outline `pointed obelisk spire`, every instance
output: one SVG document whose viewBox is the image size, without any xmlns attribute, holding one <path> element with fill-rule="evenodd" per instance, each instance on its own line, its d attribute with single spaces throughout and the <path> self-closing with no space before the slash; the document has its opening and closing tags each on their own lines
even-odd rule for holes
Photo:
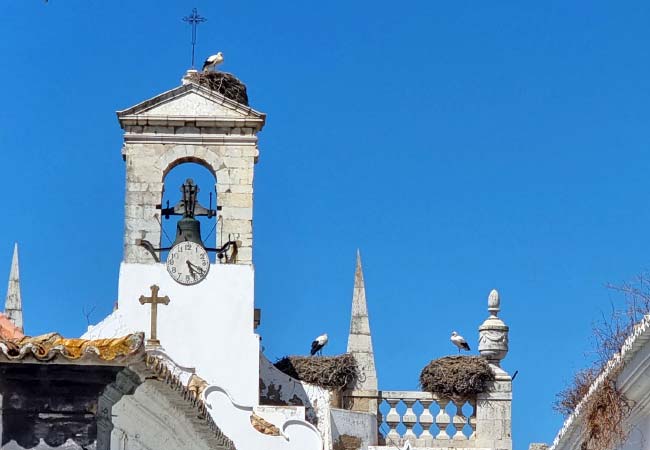
<svg viewBox="0 0 650 450">
<path fill-rule="evenodd" d="M 376 413 L 376 399 L 372 398 L 373 392 L 375 395 L 378 387 L 371 333 L 370 329 L 365 286 L 360 253 L 357 249 L 357 256 L 352 304 L 352 313 L 350 331 L 347 347 L 347 352 L 352 354 L 356 359 L 360 375 L 353 388 L 352 397 L 354 404 L 351 405 L 353 410 Z M 354 395 L 354 391 L 364 391 L 358 398 Z"/>
<path fill-rule="evenodd" d="M 8 285 L 5 306 L 5 315 L 14 323 L 16 327 L 23 331 L 23 324 L 22 303 L 20 285 L 18 250 L 18 245 L 16 242 L 14 249 Z"/>
</svg>

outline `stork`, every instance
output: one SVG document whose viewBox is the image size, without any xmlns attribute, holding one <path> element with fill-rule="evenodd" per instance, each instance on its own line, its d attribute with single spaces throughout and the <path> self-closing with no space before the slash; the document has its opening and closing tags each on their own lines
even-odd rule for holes
<svg viewBox="0 0 650 450">
<path fill-rule="evenodd" d="M 328 337 L 327 334 L 323 334 L 313 339 L 315 340 L 311 343 L 311 347 L 310 354 L 311 356 L 315 355 L 318 351 L 321 356 L 322 356 L 322 348 L 326 345 L 328 341 Z"/>
<path fill-rule="evenodd" d="M 206 59 L 203 65 L 202 70 L 203 72 L 207 72 L 208 70 L 213 69 L 224 61 L 224 58 L 222 52 L 218 52 L 218 53 L 210 56 Z"/>
<path fill-rule="evenodd" d="M 455 331 L 453 331 L 450 338 L 451 341 L 458 349 L 459 354 L 462 350 L 470 351 L 470 348 L 466 340 L 460 335 Z"/>
</svg>

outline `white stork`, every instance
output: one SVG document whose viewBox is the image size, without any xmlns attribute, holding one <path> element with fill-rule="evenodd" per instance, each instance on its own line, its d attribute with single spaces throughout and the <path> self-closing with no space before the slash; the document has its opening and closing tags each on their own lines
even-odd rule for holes
<svg viewBox="0 0 650 450">
<path fill-rule="evenodd" d="M 470 348 L 466 340 L 460 335 L 455 331 L 453 331 L 450 338 L 451 341 L 458 349 L 459 354 L 462 348 L 462 350 L 470 351 Z"/>
<path fill-rule="evenodd" d="M 224 60 L 223 54 L 222 52 L 218 52 L 218 53 L 210 56 L 206 59 L 203 65 L 202 71 L 205 72 L 216 67 L 217 65 L 221 64 Z"/>
<path fill-rule="evenodd" d="M 319 351 L 322 356 L 322 348 L 327 344 L 328 340 L 328 336 L 327 334 L 323 334 L 314 339 L 315 340 L 311 343 L 311 347 L 310 354 L 311 356 L 315 355 Z"/>
</svg>

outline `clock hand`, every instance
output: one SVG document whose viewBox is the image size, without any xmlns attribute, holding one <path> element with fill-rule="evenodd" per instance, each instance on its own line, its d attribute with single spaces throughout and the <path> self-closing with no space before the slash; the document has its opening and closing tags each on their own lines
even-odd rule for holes
<svg viewBox="0 0 650 450">
<path fill-rule="evenodd" d="M 199 274 L 202 274 L 204 271 L 204 269 L 188 261 L 188 265 L 195 270 L 199 272 Z"/>
<path fill-rule="evenodd" d="M 192 265 L 188 259 L 186 262 L 188 267 L 190 271 L 190 276 L 191 274 L 192 278 L 196 278 L 195 272 L 192 266 Z"/>
</svg>

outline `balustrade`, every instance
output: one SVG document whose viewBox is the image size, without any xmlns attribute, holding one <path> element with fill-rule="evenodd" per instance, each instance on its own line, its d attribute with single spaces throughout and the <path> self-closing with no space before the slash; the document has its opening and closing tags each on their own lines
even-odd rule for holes
<svg viewBox="0 0 650 450">
<path fill-rule="evenodd" d="M 415 448 L 445 446 L 445 440 L 448 445 L 453 441 L 467 441 L 476 439 L 476 399 L 471 399 L 459 401 L 444 399 L 430 393 L 414 391 L 380 391 L 378 419 L 380 434 L 384 437 L 385 445 L 403 447 L 407 441 Z M 471 414 L 468 418 L 463 411 L 463 408 Z M 382 409 L 387 412 L 382 413 Z"/>
</svg>

